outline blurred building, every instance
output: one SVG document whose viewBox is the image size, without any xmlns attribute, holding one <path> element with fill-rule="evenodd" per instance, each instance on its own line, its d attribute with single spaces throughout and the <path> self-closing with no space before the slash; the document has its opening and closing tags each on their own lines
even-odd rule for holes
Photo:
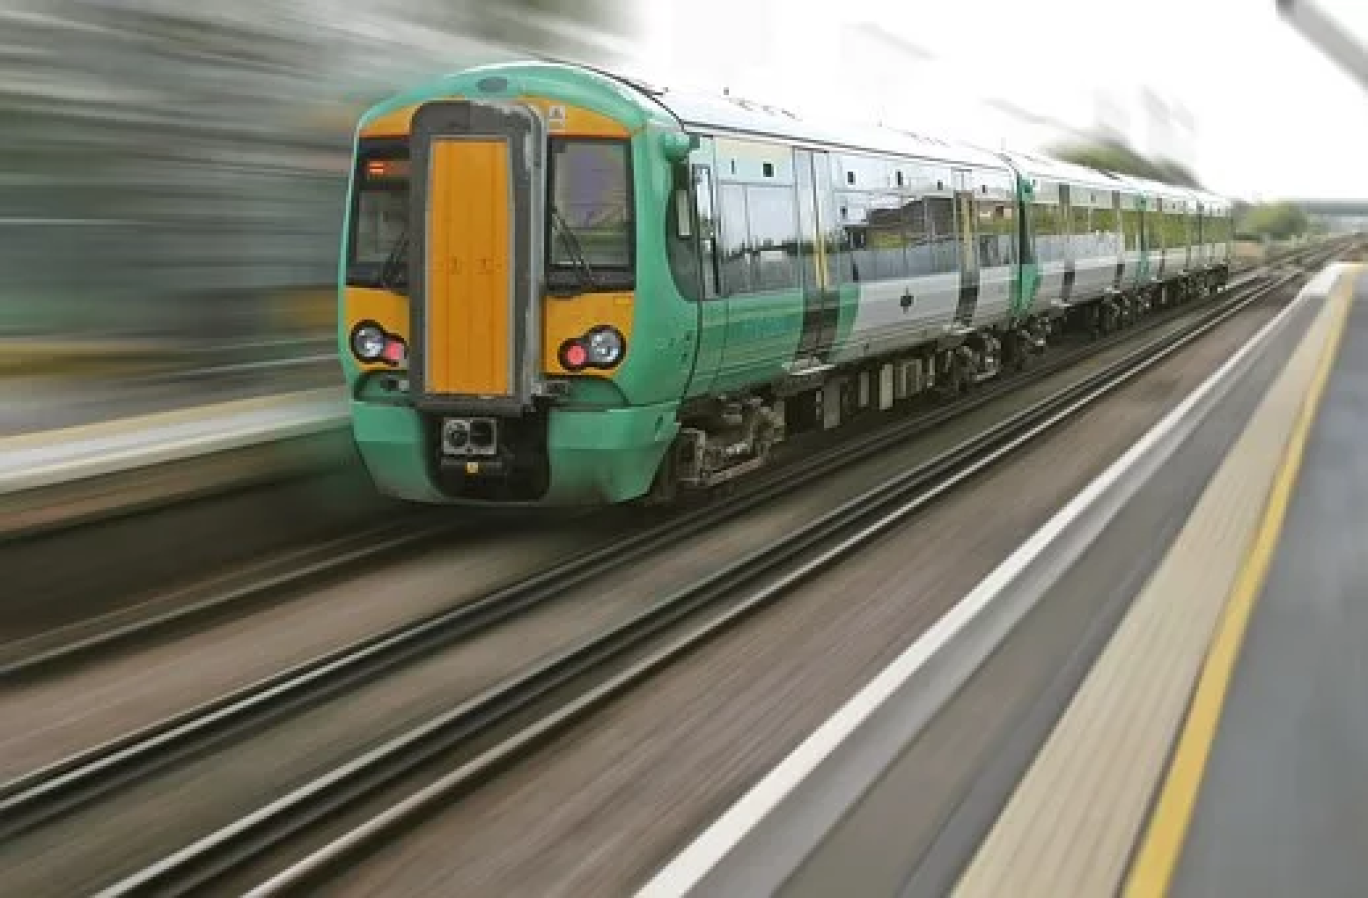
<svg viewBox="0 0 1368 898">
<path fill-rule="evenodd" d="M 246 0 L 217 4 L 164 0 L 0 0 L 0 175 L 0 333 L 129 333 L 216 339 L 262 331 L 265 295 L 334 281 L 350 135 L 359 110 L 412 79 L 533 50 L 578 59 L 610 59 L 635 27 L 631 3 L 608 0 L 577 4 L 530 0 Z"/>
</svg>

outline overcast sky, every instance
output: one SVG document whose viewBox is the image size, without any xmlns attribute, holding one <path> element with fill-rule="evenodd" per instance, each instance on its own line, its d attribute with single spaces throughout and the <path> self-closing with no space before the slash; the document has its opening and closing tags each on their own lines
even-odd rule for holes
<svg viewBox="0 0 1368 898">
<path fill-rule="evenodd" d="M 691 0 L 653 4 L 652 28 L 644 56 L 659 77 L 703 83 L 725 81 L 735 92 L 812 113 L 879 121 L 998 146 L 1027 149 L 1057 140 L 1059 128 L 999 111 L 1004 104 L 1066 127 L 1088 129 L 1105 120 L 1142 151 L 1158 149 L 1189 164 L 1208 188 L 1248 198 L 1368 196 L 1368 95 L 1276 15 L 1274 0 L 838 0 Z M 1368 5 L 1359 0 L 1318 0 L 1321 8 L 1341 19 L 1361 41 L 1368 39 Z M 1168 110 L 1157 127 L 1142 98 L 1146 90 Z M 871 22 L 896 41 L 857 28 Z"/>
</svg>

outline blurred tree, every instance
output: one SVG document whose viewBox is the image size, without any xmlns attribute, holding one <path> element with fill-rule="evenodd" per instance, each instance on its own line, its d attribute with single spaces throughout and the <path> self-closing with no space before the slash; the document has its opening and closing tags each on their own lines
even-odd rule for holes
<svg viewBox="0 0 1368 898">
<path fill-rule="evenodd" d="M 1055 148 L 1050 151 L 1053 156 L 1067 162 L 1132 176 L 1146 178 L 1172 184 L 1202 189 L 1194 174 L 1178 163 L 1167 160 L 1150 160 L 1123 143 L 1115 140 L 1101 139 L 1094 142 L 1066 144 Z"/>
<path fill-rule="evenodd" d="M 1244 207 L 1237 220 L 1237 235 L 1250 238 L 1261 239 L 1265 237 L 1278 240 L 1300 236 L 1307 233 L 1310 228 L 1310 223 L 1305 212 L 1293 203 L 1287 202 L 1278 202 Z"/>
</svg>

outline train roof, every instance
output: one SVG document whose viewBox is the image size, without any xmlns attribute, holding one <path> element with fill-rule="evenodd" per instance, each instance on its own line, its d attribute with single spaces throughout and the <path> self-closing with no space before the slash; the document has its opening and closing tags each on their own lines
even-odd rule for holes
<svg viewBox="0 0 1368 898">
<path fill-rule="evenodd" d="M 836 126 L 804 118 L 790 111 L 737 97 L 672 90 L 656 97 L 687 128 L 755 137 L 777 137 L 857 152 L 883 153 L 1004 170 L 1009 167 L 996 155 L 965 144 L 933 136 L 881 126 L 858 125 Z"/>
<path fill-rule="evenodd" d="M 883 153 L 1006 171 L 1010 168 L 997 154 L 958 141 L 884 126 L 831 123 L 808 118 L 778 106 L 724 93 L 720 94 L 683 86 L 663 86 L 637 77 L 578 64 L 577 66 L 632 88 L 669 112 L 684 128 L 745 138 L 775 138 L 854 152 Z"/>
<path fill-rule="evenodd" d="M 736 97 L 651 85 L 634 78 L 612 75 L 650 96 L 688 128 L 758 137 L 776 137 L 852 150 L 902 155 L 997 169 L 1013 169 L 1029 177 L 1046 177 L 1099 190 L 1120 190 L 1181 201 L 1199 200 L 1204 204 L 1230 208 L 1229 200 L 1209 192 L 1075 164 L 1037 153 L 1019 152 L 997 152 L 935 136 L 879 126 L 838 126 L 804 118 L 788 110 Z"/>
<path fill-rule="evenodd" d="M 571 70 L 606 80 L 617 93 L 634 95 L 639 103 L 664 110 L 687 130 L 758 139 L 777 139 L 856 153 L 878 153 L 1005 171 L 1013 170 L 1029 177 L 1044 177 L 1101 190 L 1124 190 L 1186 203 L 1195 201 L 1230 209 L 1230 200 L 1204 191 L 1066 162 L 1043 154 L 1027 152 L 999 152 L 932 135 L 881 126 L 837 123 L 809 119 L 780 107 L 730 95 L 679 86 L 664 86 L 633 75 L 573 62 L 540 60 L 521 63 L 499 63 L 475 67 L 472 71 L 508 68 L 545 68 Z"/>
<path fill-rule="evenodd" d="M 1138 192 L 1140 188 L 1128 182 L 1126 178 L 1118 174 L 1037 154 L 1021 152 L 1005 152 L 1000 154 L 1023 174 L 1036 178 L 1042 177 L 1101 190 L 1129 190 Z"/>
</svg>

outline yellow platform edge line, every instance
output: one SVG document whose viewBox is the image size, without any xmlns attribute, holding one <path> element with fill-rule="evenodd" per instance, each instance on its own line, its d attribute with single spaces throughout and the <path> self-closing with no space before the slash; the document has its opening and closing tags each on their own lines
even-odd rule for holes
<svg viewBox="0 0 1368 898">
<path fill-rule="evenodd" d="M 1242 565 L 1205 662 L 1170 765 L 1122 893 L 1125 898 L 1159 898 L 1167 895 L 1180 859 L 1245 634 L 1275 554 L 1303 460 L 1305 449 L 1339 351 L 1353 302 L 1353 293 L 1364 266 L 1347 267 L 1330 292 L 1330 300 L 1340 304 L 1275 478 L 1257 533 Z"/>
</svg>

